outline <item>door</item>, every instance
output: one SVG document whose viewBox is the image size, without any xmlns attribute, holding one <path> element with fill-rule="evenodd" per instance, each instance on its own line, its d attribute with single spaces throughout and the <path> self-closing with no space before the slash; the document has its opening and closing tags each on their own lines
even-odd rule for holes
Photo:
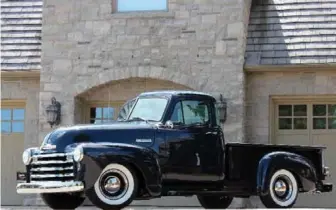
<svg viewBox="0 0 336 210">
<path fill-rule="evenodd" d="M 17 182 L 16 179 L 18 171 L 23 172 L 25 171 L 25 167 L 21 160 L 23 150 L 24 150 L 25 110 L 24 104 L 11 104 L 10 101 L 7 103 L 3 101 L 1 109 L 1 196 L 1 205 L 22 205 L 24 196 L 16 194 L 16 186 Z"/>
<path fill-rule="evenodd" d="M 219 158 L 217 143 L 220 139 L 217 139 L 217 130 L 212 127 L 210 111 L 211 109 L 210 103 L 206 101 L 191 99 L 186 98 L 176 103 L 170 118 L 174 125 L 174 129 L 166 129 L 166 137 L 169 153 L 169 159 L 165 167 L 166 177 L 168 180 L 201 182 L 206 181 L 216 181 L 219 177 L 218 171 L 219 165 Z"/>
<path fill-rule="evenodd" d="M 278 144 L 313 145 L 320 145 L 328 147 L 324 152 L 325 164 L 330 167 L 332 176 L 327 178 L 326 182 L 331 182 L 336 186 L 336 105 L 336 101 L 326 99 L 318 100 L 312 98 L 311 100 L 299 101 L 285 101 L 275 104 L 275 114 L 276 118 L 275 123 L 275 143 Z M 330 208 L 336 206 L 336 192 L 315 195 L 300 194 L 297 201 L 296 207 L 308 208 Z"/>
</svg>

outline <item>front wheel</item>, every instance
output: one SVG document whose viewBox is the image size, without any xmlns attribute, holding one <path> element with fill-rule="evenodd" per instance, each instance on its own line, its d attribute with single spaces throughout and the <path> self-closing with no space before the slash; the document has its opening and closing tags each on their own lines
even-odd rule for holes
<svg viewBox="0 0 336 210">
<path fill-rule="evenodd" d="M 104 209 L 108 209 L 112 210 L 121 209 L 129 205 L 133 200 L 137 194 L 138 188 L 138 180 L 134 171 L 129 167 L 123 165 L 117 164 L 110 164 L 103 170 L 92 188 L 87 191 L 87 197 L 93 204 L 99 208 Z"/>
<path fill-rule="evenodd" d="M 82 197 L 81 194 L 77 193 L 72 194 L 62 193 L 47 193 L 45 194 L 41 194 L 42 199 L 46 205 L 53 209 L 75 209 L 81 205 L 84 202 L 85 198 L 86 197 Z"/>
<path fill-rule="evenodd" d="M 295 203 L 297 199 L 299 190 L 298 189 L 298 184 L 296 179 L 294 175 L 289 171 L 284 169 L 280 169 L 275 172 L 271 177 L 267 191 L 266 195 L 259 196 L 262 202 L 266 208 L 291 208 Z"/>
<path fill-rule="evenodd" d="M 232 202 L 233 198 L 234 197 L 228 196 L 213 196 L 197 195 L 197 198 L 202 207 L 206 209 L 225 209 L 229 207 Z"/>
</svg>

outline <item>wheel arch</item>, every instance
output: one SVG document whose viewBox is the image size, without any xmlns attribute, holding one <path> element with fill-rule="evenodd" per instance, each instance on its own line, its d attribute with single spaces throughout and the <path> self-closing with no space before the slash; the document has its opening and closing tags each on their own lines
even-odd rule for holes
<svg viewBox="0 0 336 210">
<path fill-rule="evenodd" d="M 103 148 L 101 144 L 98 146 L 90 145 L 90 147 L 83 147 L 84 152 L 84 156 L 83 163 L 86 169 L 84 173 L 85 181 L 85 188 L 88 189 L 92 187 L 102 171 L 103 171 L 105 167 L 112 163 L 117 163 L 130 166 L 134 170 L 138 177 L 137 177 L 142 184 L 138 187 L 144 187 L 152 196 L 156 196 L 161 193 L 161 172 L 158 160 L 154 152 L 146 148 L 136 147 L 131 146 L 133 145 L 111 146 L 103 146 Z"/>
<path fill-rule="evenodd" d="M 294 153 L 286 152 L 272 152 L 263 156 L 260 160 L 258 165 L 257 174 L 257 181 L 256 179 L 258 193 L 263 194 L 267 194 L 267 187 L 269 183 L 270 178 L 275 170 L 281 169 L 285 169 L 289 171 L 293 174 L 297 181 L 299 188 L 302 187 L 302 191 L 306 192 L 312 190 L 316 187 L 317 177 L 315 168 L 313 164 L 306 158 L 300 155 Z"/>
</svg>

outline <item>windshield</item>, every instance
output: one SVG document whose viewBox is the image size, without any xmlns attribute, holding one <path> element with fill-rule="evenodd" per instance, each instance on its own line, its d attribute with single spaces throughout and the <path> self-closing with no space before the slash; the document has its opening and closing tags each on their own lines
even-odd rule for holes
<svg viewBox="0 0 336 210">
<path fill-rule="evenodd" d="M 160 121 L 165 110 L 168 100 L 164 98 L 139 98 L 135 105 L 131 114 L 129 117 L 129 120 L 135 119 L 139 119 L 153 121 Z"/>
</svg>

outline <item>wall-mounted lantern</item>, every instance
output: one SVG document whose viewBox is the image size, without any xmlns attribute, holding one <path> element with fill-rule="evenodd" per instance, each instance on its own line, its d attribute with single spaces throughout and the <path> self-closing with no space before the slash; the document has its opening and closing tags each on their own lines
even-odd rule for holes
<svg viewBox="0 0 336 210">
<path fill-rule="evenodd" d="M 61 105 L 58 101 L 57 102 L 55 97 L 52 97 L 51 99 L 51 103 L 46 109 L 47 116 L 47 120 L 51 127 L 53 127 L 55 125 L 59 125 L 60 121 L 61 111 Z"/>
<path fill-rule="evenodd" d="M 227 118 L 227 101 L 224 99 L 222 94 L 220 94 L 219 101 L 217 103 L 218 115 L 220 123 L 225 123 Z"/>
</svg>

